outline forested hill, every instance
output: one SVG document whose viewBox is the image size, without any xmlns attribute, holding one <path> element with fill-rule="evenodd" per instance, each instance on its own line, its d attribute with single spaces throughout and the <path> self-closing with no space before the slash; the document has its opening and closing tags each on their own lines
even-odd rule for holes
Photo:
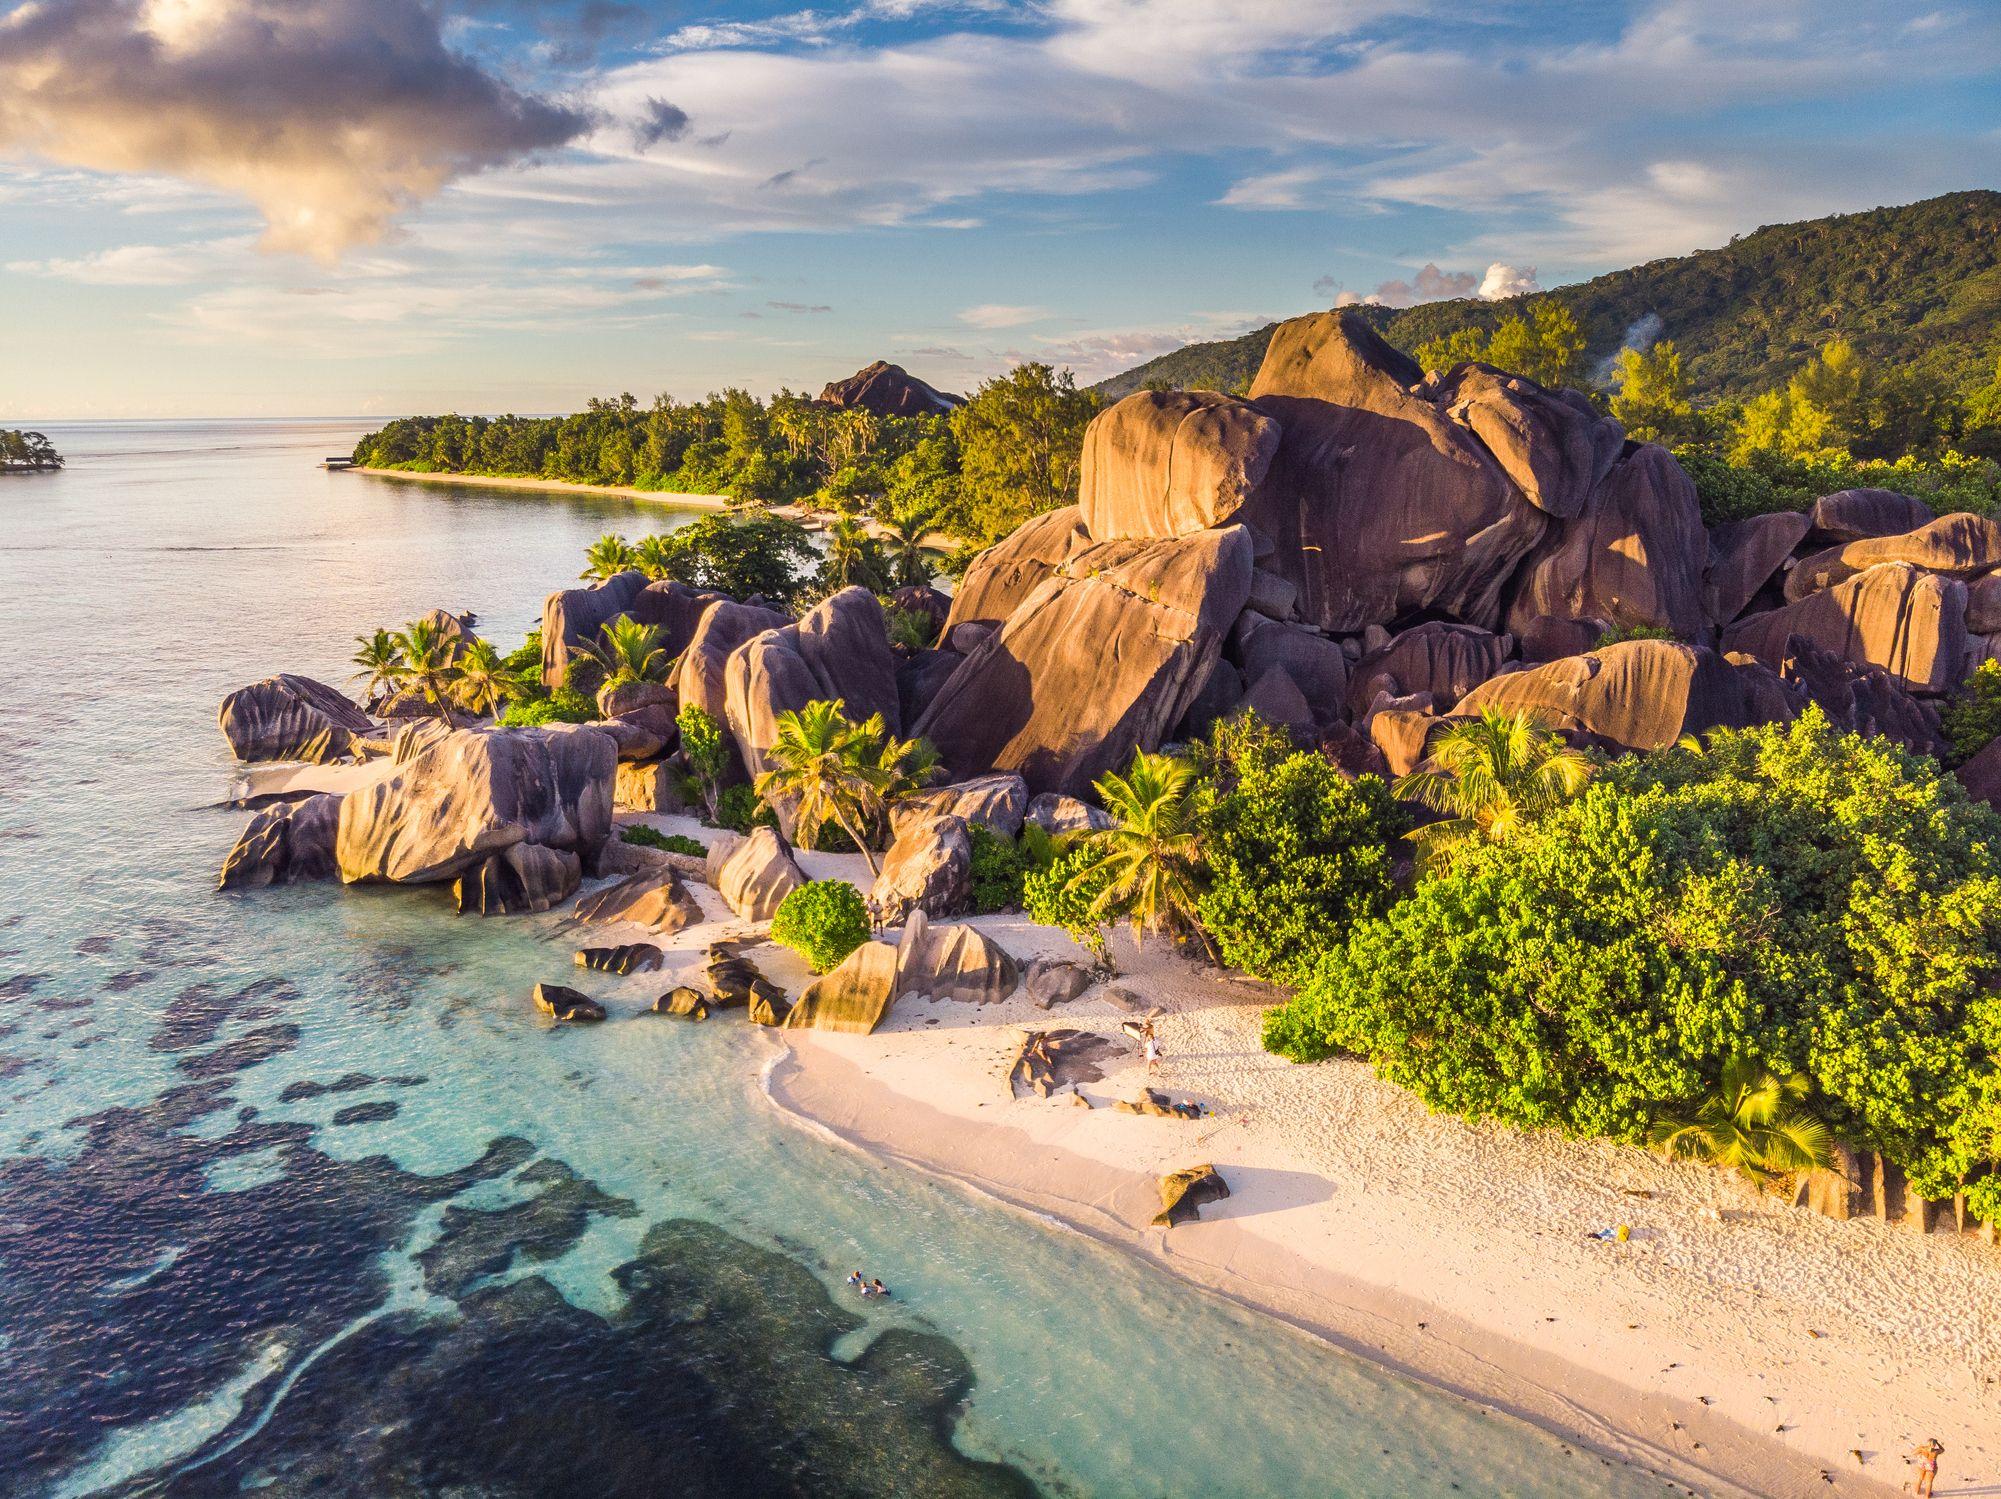
<svg viewBox="0 0 2001 1499">
<path fill-rule="evenodd" d="M 1724 246 L 1615 272 L 1550 292 L 1492 302 L 1458 298 L 1405 309 L 1367 308 L 1367 316 L 1405 350 L 1464 328 L 1491 329 L 1504 318 L 1552 296 L 1568 307 L 1586 333 L 1588 368 L 1618 350 L 1630 328 L 1653 315 L 1680 349 L 1697 398 L 1746 397 L 1782 384 L 1816 346 L 1839 332 L 1871 363 L 1917 367 L 1961 393 L 1992 378 L 2001 350 L 2001 193 L 1977 189 L 1918 203 L 1759 229 Z M 1099 393 L 1117 398 L 1152 382 L 1185 388 L 1237 389 L 1254 375 L 1272 334 L 1271 325 L 1233 340 L 1190 345 L 1099 384 Z"/>
</svg>

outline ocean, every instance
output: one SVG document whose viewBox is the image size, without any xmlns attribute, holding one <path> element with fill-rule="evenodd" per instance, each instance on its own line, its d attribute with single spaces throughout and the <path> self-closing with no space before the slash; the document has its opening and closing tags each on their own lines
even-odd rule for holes
<svg viewBox="0 0 2001 1499">
<path fill-rule="evenodd" d="M 478 615 L 480 632 L 511 648 L 602 531 L 669 528 L 691 517 L 662 504 L 408 483 L 321 471 L 369 422 L 212 422 L 52 425 L 67 472 L 0 478 L 0 834 L 0 1494 L 569 1495 L 1609 1496 L 1661 1492 L 1661 1485 L 1203 1294 L 1140 1260 L 801 1129 L 776 1112 L 759 1085 L 776 1043 L 744 1024 L 687 1025 L 635 1013 L 673 974 L 593 983 L 615 1014 L 598 1028 L 551 1030 L 528 1002 L 534 982 L 574 975 L 565 918 L 454 918 L 444 891 L 297 887 L 220 895 L 214 875 L 247 814 L 222 807 L 235 768 L 214 719 L 226 691 L 281 669 L 344 684 L 355 635 L 440 606 Z M 890 1283 L 895 1301 L 861 1303 L 841 1283 L 856 1266 Z"/>
</svg>

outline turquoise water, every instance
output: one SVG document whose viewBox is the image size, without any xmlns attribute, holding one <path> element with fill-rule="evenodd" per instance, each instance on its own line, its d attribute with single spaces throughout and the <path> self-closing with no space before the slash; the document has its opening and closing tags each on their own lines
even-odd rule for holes
<svg viewBox="0 0 2001 1499">
<path fill-rule="evenodd" d="M 574 973 L 561 919 L 456 920 L 438 894 L 311 887 L 222 897 L 212 877 L 243 816 L 216 808 L 231 772 L 213 709 L 228 689 L 281 668 L 340 682 L 354 633 L 438 606 L 472 610 L 510 645 L 600 532 L 673 525 L 676 512 L 639 503 L 402 484 L 315 470 L 366 424 L 81 425 L 53 431 L 68 473 L 0 481 L 0 625 L 15 667 L 0 684 L 0 1493 L 494 1494 L 1623 1495 L 1661 1487 L 1233 1309 L 1135 1260 L 788 1126 L 757 1086 L 771 1042 L 741 1024 L 680 1025 L 635 1014 L 673 975 L 600 983 L 614 1018 L 596 1029 L 549 1031 L 526 1002 L 534 981 Z M 859 1264 L 897 1289 L 894 1305 L 857 1304 L 839 1284 Z"/>
</svg>

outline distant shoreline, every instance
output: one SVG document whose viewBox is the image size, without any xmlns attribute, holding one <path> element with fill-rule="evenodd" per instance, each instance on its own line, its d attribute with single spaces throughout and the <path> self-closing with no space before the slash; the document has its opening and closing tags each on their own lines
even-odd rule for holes
<svg viewBox="0 0 2001 1499">
<path fill-rule="evenodd" d="M 592 485 L 532 477 L 492 476 L 438 472 L 421 472 L 356 465 L 329 471 L 413 482 L 570 493 L 622 498 L 658 503 L 691 510 L 720 511 L 729 508 L 732 502 L 728 496 L 639 489 L 627 486 Z M 775 507 L 790 513 L 793 507 Z"/>
</svg>

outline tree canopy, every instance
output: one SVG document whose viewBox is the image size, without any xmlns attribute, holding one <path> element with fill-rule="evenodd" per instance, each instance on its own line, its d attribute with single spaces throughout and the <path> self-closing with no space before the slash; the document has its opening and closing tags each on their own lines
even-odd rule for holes
<svg viewBox="0 0 2001 1499">
<path fill-rule="evenodd" d="M 64 466 L 65 460 L 56 450 L 50 439 L 44 433 L 20 429 L 0 429 L 0 472 L 17 471 L 27 472 L 56 470 Z"/>
</svg>

